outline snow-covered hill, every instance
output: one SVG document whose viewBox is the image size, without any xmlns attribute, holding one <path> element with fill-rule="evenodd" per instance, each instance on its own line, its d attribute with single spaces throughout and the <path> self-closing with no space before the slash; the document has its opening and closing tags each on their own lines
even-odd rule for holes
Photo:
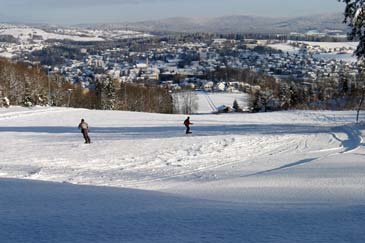
<svg viewBox="0 0 365 243">
<path fill-rule="evenodd" d="M 285 43 L 279 43 L 267 45 L 274 49 L 280 50 L 284 52 L 292 53 L 299 53 L 302 47 L 306 47 L 306 51 L 312 54 L 315 58 L 324 59 L 329 59 L 340 60 L 345 61 L 351 63 L 356 62 L 356 58 L 353 54 L 357 47 L 358 43 L 356 42 L 319 42 L 297 41 L 288 41 Z"/>
<path fill-rule="evenodd" d="M 0 24 L 0 38 L 3 37 L 3 42 L 0 41 L 0 57 L 11 58 L 17 57 L 25 53 L 30 53 L 37 50 L 41 50 L 53 44 L 46 42 L 49 41 L 63 41 L 86 42 L 100 42 L 110 40 L 149 38 L 150 34 L 128 30 L 106 30 L 75 28 L 57 28 L 59 29 L 49 27 L 39 28 L 21 25 Z"/>
<path fill-rule="evenodd" d="M 41 43 L 48 40 L 67 40 L 79 42 L 98 42 L 108 40 L 118 39 L 139 38 L 144 38 L 151 37 L 151 35 L 144 33 L 134 31 L 126 30 L 105 30 L 76 28 L 72 28 L 44 29 L 33 27 L 20 25 L 16 25 L 0 24 L 0 36 L 10 36 L 14 37 L 17 41 L 23 44 L 34 43 L 32 42 Z"/>
<path fill-rule="evenodd" d="M 353 124 L 356 114 L 351 111 L 340 112 L 322 111 L 298 111 L 252 114 L 202 115 L 192 116 L 193 134 L 186 137 L 182 123 L 186 116 L 58 108 L 39 108 L 27 109 L 14 107 L 0 110 L 0 188 L 0 242 L 256 242 L 365 242 L 365 236 L 361 227 L 365 222 L 365 167 L 364 126 Z M 90 124 L 92 144 L 84 144 L 77 126 L 82 117 Z"/>
<path fill-rule="evenodd" d="M 347 33 L 347 28 L 343 21 L 343 13 L 333 13 L 331 14 L 319 14 L 308 16 L 284 17 L 276 17 L 245 15 L 239 15 L 216 17 L 179 17 L 163 19 L 152 21 L 145 21 L 133 23 L 129 23 L 129 26 L 137 29 L 151 31 L 193 32 L 207 32 L 230 33 L 289 33 L 293 32 L 306 33 L 310 30 L 313 32 L 325 32 L 331 30 L 337 30 L 341 33 Z"/>
<path fill-rule="evenodd" d="M 24 43 L 25 42 L 26 43 L 30 41 L 34 41 L 38 42 L 45 41 L 50 39 L 57 40 L 61 40 L 84 41 L 104 41 L 104 39 L 99 37 L 95 37 L 89 36 L 88 37 L 75 35 L 68 35 L 52 33 L 36 28 L 26 27 L 17 27 L 13 26 L 15 27 L 3 28 L 5 29 L 0 29 L 0 35 L 5 35 L 12 36 L 20 41 Z"/>
</svg>

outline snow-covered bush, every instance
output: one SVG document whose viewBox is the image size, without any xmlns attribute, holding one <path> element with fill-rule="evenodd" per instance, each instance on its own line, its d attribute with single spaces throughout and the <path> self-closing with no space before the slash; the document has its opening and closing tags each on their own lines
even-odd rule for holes
<svg viewBox="0 0 365 243">
<path fill-rule="evenodd" d="M 0 107 L 4 107 L 8 108 L 10 105 L 10 101 L 7 97 L 3 97 L 0 101 Z"/>
</svg>

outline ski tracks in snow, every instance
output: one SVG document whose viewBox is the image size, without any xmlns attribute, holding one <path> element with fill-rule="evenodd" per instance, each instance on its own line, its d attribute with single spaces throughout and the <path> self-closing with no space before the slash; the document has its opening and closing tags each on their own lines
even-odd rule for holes
<svg viewBox="0 0 365 243">
<path fill-rule="evenodd" d="M 9 132 L 7 136 L 12 136 L 11 140 L 4 138 L 0 141 L 6 142 L 0 151 L 4 152 L 0 164 L 0 175 L 4 177 L 33 179 L 96 185 L 141 188 L 152 188 L 160 186 L 168 186 L 172 183 L 179 182 L 204 182 L 215 181 L 228 178 L 266 174 L 308 165 L 321 159 L 341 153 L 352 153 L 363 143 L 361 135 L 355 126 L 340 126 L 336 123 L 331 125 L 331 119 L 319 115 L 320 119 L 325 121 L 318 122 L 315 112 L 304 113 L 273 113 L 272 124 L 282 124 L 277 132 L 269 122 L 266 127 L 261 124 L 255 132 L 255 124 L 248 126 L 246 134 L 243 129 L 238 135 L 232 132 L 227 135 L 224 131 L 216 131 L 214 135 L 208 136 L 195 136 L 191 137 L 171 136 L 152 139 L 148 136 L 138 139 L 128 138 L 121 140 L 110 139 L 110 133 L 99 132 L 99 139 L 90 145 L 78 144 L 83 141 L 79 134 L 59 133 L 55 134 L 39 133 L 35 132 L 29 135 L 21 131 Z M 0 113 L 0 120 L 5 119 L 22 120 L 23 125 L 32 116 L 40 115 L 47 118 L 47 114 L 60 111 L 68 115 L 70 110 L 62 108 L 17 111 Z M 231 119 L 231 116 L 214 116 L 204 116 L 210 123 L 210 119 L 216 123 L 226 124 L 225 118 Z M 110 113 L 113 123 L 129 113 Z M 298 121 L 298 127 L 293 124 L 285 128 L 289 118 Z M 303 130 L 303 122 L 299 123 L 303 117 L 305 121 L 305 126 L 309 131 Z M 266 114 L 258 114 L 259 120 Z M 251 120 L 251 115 L 245 119 Z M 77 118 L 81 115 L 77 111 Z M 62 117 L 62 113 L 56 116 Z"/>
<path fill-rule="evenodd" d="M 227 167 L 246 167 L 255 166 L 255 158 L 266 157 L 279 153 L 288 153 L 297 147 L 296 141 L 293 136 L 281 136 L 271 135 L 266 137 L 248 136 L 240 136 L 228 138 L 222 138 L 213 142 L 211 138 L 207 139 L 208 143 L 199 143 L 177 150 L 168 150 L 162 151 L 149 160 L 151 162 L 144 164 L 145 169 L 154 168 L 147 178 L 128 183 L 127 187 L 142 187 L 152 182 L 172 180 L 176 181 L 205 181 L 214 180 L 222 176 L 220 168 Z M 136 160 L 143 161 L 143 158 L 136 158 Z"/>
<path fill-rule="evenodd" d="M 342 126 L 334 129 L 333 135 L 335 139 L 339 141 L 342 145 L 343 151 L 340 152 L 343 153 L 350 153 L 356 151 L 361 145 L 364 141 L 360 131 L 355 125 L 351 125 L 353 126 Z M 345 139 L 340 138 L 337 133 L 341 133 L 346 135 Z"/>
<path fill-rule="evenodd" d="M 217 110 L 217 108 L 214 103 L 212 99 L 211 98 L 209 93 L 205 92 L 204 95 L 205 93 L 205 98 L 208 104 L 212 111 L 212 112 L 216 112 Z"/>
<path fill-rule="evenodd" d="M 360 148 L 363 143 L 363 139 L 360 131 L 354 126 L 344 125 L 330 129 L 333 131 L 328 134 L 333 137 L 329 139 L 327 144 L 329 148 L 325 148 L 318 150 L 311 150 L 307 151 L 299 149 L 299 145 L 291 152 L 302 153 L 304 158 L 306 154 L 317 154 L 317 157 L 310 157 L 310 158 L 292 162 L 281 165 L 278 167 L 265 170 L 243 176 L 244 177 L 248 177 L 262 175 L 283 170 L 291 169 L 291 168 L 304 165 L 310 163 L 316 162 L 335 156 L 342 154 L 350 153 L 354 152 Z M 308 139 L 305 140 L 298 143 L 304 143 L 304 149 L 309 149 L 308 144 L 312 143 Z M 330 145 L 335 145 L 335 141 L 337 141 L 338 145 L 330 148 Z M 280 153 L 276 153 L 277 156 Z M 285 158 L 282 160 L 285 161 Z"/>
</svg>

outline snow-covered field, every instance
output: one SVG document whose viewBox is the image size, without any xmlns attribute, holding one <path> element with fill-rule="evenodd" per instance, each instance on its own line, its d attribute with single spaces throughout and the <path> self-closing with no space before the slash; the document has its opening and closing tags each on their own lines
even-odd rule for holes
<svg viewBox="0 0 365 243">
<path fill-rule="evenodd" d="M 47 40 L 69 40 L 79 42 L 96 42 L 114 39 L 142 38 L 147 38 L 152 37 L 152 35 L 140 32 L 127 30 L 105 30 L 79 29 L 60 29 L 54 32 L 52 31 L 46 31 L 42 29 L 26 26 L 4 25 L 0 24 L 0 36 L 12 36 L 22 43 L 27 43 L 31 42 L 42 43 Z"/>
<path fill-rule="evenodd" d="M 319 42 L 297 41 L 289 41 L 285 43 L 270 44 L 268 46 L 274 49 L 280 50 L 284 52 L 287 52 L 292 54 L 299 53 L 300 48 L 292 44 L 300 45 L 304 44 L 313 49 L 308 51 L 315 53 L 315 58 L 326 59 L 333 59 L 340 60 L 348 62 L 356 62 L 356 58 L 353 54 L 357 47 L 358 43 L 356 42 Z"/>
<path fill-rule="evenodd" d="M 52 39 L 57 40 L 62 40 L 83 41 L 104 41 L 104 39 L 103 38 L 95 37 L 85 37 L 74 35 L 67 35 L 52 33 L 50 33 L 40 29 L 27 27 L 19 28 L 21 27 L 13 27 L 15 28 L 0 29 L 0 35 L 9 35 L 21 40 L 24 42 L 26 42 L 33 39 L 34 35 L 42 38 L 40 41 Z"/>
<path fill-rule="evenodd" d="M 0 57 L 13 58 L 27 52 L 31 52 L 45 48 L 51 44 L 45 42 L 48 40 L 69 40 L 79 42 L 100 42 L 108 40 L 112 40 L 136 38 L 150 38 L 152 35 L 145 33 L 127 30 L 101 30 L 77 28 L 52 30 L 47 29 L 45 30 L 38 28 L 20 25 L 15 25 L 1 24 L 0 22 L 0 36 L 11 36 L 15 38 L 17 43 L 8 43 L 6 42 L 0 43 Z"/>
<path fill-rule="evenodd" d="M 354 125 L 355 112 L 307 111 L 298 111 L 252 114 L 200 115 L 190 116 L 193 123 L 193 135 L 185 136 L 182 124 L 185 116 L 59 108 L 37 108 L 29 109 L 14 107 L 0 111 L 0 242 L 332 242 L 365 242 L 365 233 L 362 228 L 365 222 L 365 168 L 364 125 Z M 90 124 L 92 144 L 83 144 L 82 136 L 76 127 L 82 117 Z"/>
<path fill-rule="evenodd" d="M 305 44 L 309 46 L 315 46 L 320 48 L 329 49 L 336 49 L 341 48 L 352 49 L 356 49 L 358 42 L 319 42 L 299 41 L 289 41 L 286 43 L 270 44 L 269 46 L 273 48 L 278 49 L 284 51 L 289 51 L 299 50 L 299 48 L 294 48 L 292 44 L 301 44 L 301 43 Z"/>
<path fill-rule="evenodd" d="M 287 52 L 291 54 L 296 53 L 298 53 L 300 49 L 301 48 L 295 47 L 289 44 L 289 42 L 287 43 L 283 43 L 271 44 L 267 45 L 268 47 L 278 50 L 280 50 L 286 53 Z"/>
<path fill-rule="evenodd" d="M 223 106 L 232 107 L 235 100 L 238 102 L 239 106 L 243 109 L 247 109 L 248 99 L 249 99 L 248 94 L 242 93 L 228 93 L 224 92 L 220 93 L 198 92 L 197 91 L 198 103 L 198 109 L 197 113 L 211 113 L 216 112 L 218 107 Z"/>
</svg>

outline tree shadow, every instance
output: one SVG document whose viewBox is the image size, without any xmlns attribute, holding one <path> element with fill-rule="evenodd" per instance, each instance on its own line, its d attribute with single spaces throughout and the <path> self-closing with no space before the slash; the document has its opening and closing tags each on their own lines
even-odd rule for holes
<svg viewBox="0 0 365 243">
<path fill-rule="evenodd" d="M 364 216 L 365 206 L 338 206 L 330 204 L 320 205 L 316 202 L 310 203 L 306 202 L 294 204 L 279 202 L 267 204 L 262 202 L 244 203 L 238 203 L 211 201 L 190 198 L 157 192 L 118 188 L 73 185 L 25 180 L 5 179 L 0 179 L 0 242 L 55 242 L 160 242 L 244 242 L 270 242 L 346 242 L 349 238 L 356 242 L 363 242 L 365 235 L 362 226 L 365 220 Z"/>
<path fill-rule="evenodd" d="M 307 125 L 277 124 L 246 124 L 242 125 L 223 125 L 200 126 L 192 126 L 193 136 L 202 136 L 236 135 L 259 134 L 302 134 L 327 133 L 331 131 L 331 127 Z M 153 127 L 93 127 L 89 130 L 91 134 L 118 134 L 122 137 L 147 138 L 181 137 L 186 136 L 184 132 L 186 128 L 183 126 L 157 126 Z M 38 126 L 20 127 L 11 126 L 7 127 L 0 127 L 0 133 L 10 132 L 27 133 L 38 133 L 61 134 L 71 134 L 80 133 L 80 130 L 75 127 L 57 126 Z"/>
<path fill-rule="evenodd" d="M 280 167 L 264 171 L 259 172 L 252 174 L 244 176 L 242 177 L 248 177 L 260 175 L 267 174 L 272 172 L 281 171 L 281 170 L 290 168 L 305 164 L 315 161 L 315 160 L 319 158 L 308 158 L 310 159 L 305 159 L 288 164 L 285 165 Z"/>
</svg>

